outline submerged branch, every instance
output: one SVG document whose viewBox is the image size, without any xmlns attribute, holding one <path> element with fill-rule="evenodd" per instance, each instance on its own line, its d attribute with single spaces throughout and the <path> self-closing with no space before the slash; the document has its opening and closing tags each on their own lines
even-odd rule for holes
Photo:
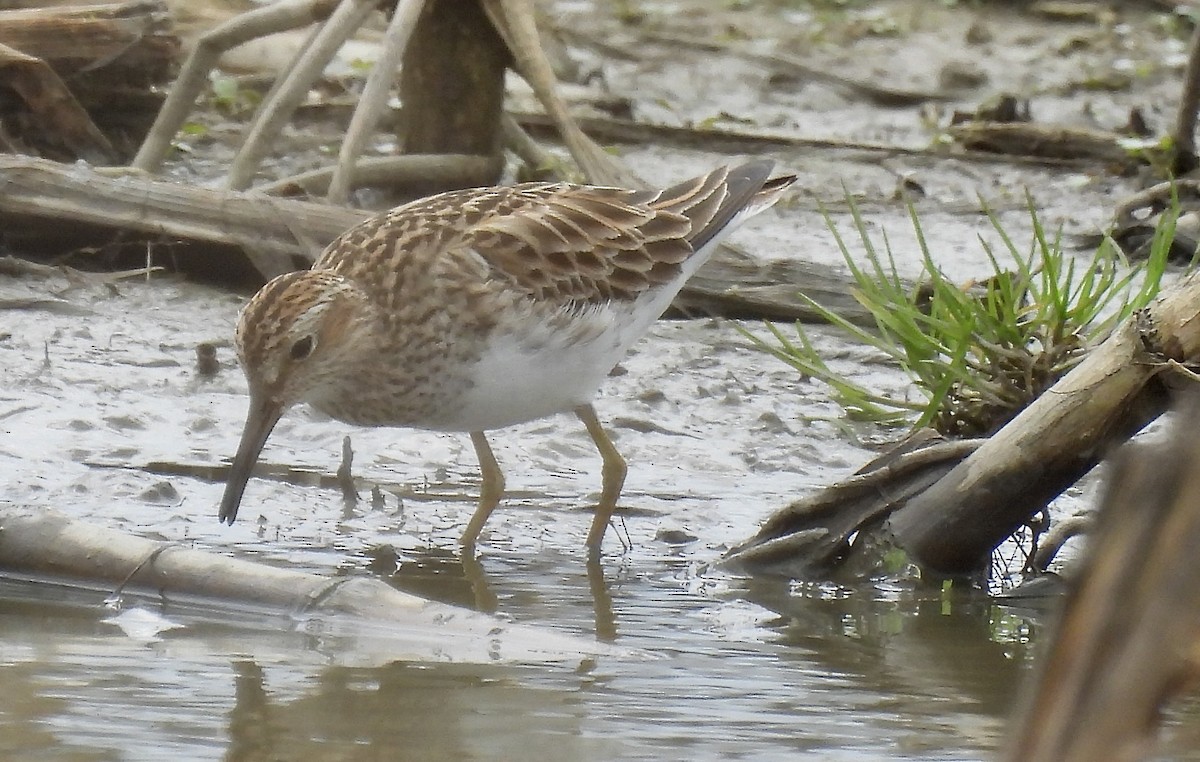
<svg viewBox="0 0 1200 762">
<path fill-rule="evenodd" d="M 1155 302 L 1134 316 L 1004 427 L 966 454 L 949 452 L 940 458 L 942 445 L 935 446 L 936 461 L 906 464 L 911 442 L 889 455 L 897 463 L 864 490 L 862 475 L 784 508 L 768 520 L 759 534 L 731 552 L 730 559 L 746 567 L 800 574 L 853 560 L 855 566 L 878 569 L 879 557 L 860 558 L 853 553 L 864 531 L 883 542 L 861 542 L 869 550 L 898 546 L 922 570 L 936 575 L 971 576 L 985 569 L 991 552 L 1060 493 L 1078 481 L 1115 448 L 1167 409 L 1171 381 L 1163 372 L 1200 361 L 1200 274 L 1195 274 L 1165 290 Z M 878 460 L 864 471 L 879 469 Z"/>
<path fill-rule="evenodd" d="M 0 508 L 0 578 L 48 580 L 81 588 L 111 590 L 110 605 L 125 596 L 149 602 L 144 605 L 169 613 L 179 606 L 195 609 L 200 602 L 209 620 L 223 622 L 244 621 L 249 612 L 276 621 L 282 617 L 293 629 L 322 631 L 356 643 L 336 658 L 380 663 L 408 659 L 493 663 L 498 660 L 546 661 L 571 660 L 602 654 L 632 656 L 634 651 L 513 624 L 483 614 L 432 601 L 398 591 L 380 580 L 362 577 L 333 578 L 281 569 L 219 555 L 176 544 L 150 541 L 58 515 Z"/>
</svg>

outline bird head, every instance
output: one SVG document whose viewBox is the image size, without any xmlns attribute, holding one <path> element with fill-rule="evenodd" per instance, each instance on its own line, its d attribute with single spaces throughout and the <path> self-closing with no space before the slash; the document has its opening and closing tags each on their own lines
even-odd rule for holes
<svg viewBox="0 0 1200 762">
<path fill-rule="evenodd" d="M 287 409 L 300 402 L 315 402 L 337 394 L 342 376 L 356 366 L 356 360 L 374 351 L 375 314 L 366 295 L 345 277 L 325 269 L 288 273 L 271 280 L 254 296 L 241 313 L 235 338 L 239 359 L 248 382 L 250 402 L 242 436 L 229 473 L 219 515 L 221 521 L 232 524 L 254 464 L 276 423 Z"/>
</svg>

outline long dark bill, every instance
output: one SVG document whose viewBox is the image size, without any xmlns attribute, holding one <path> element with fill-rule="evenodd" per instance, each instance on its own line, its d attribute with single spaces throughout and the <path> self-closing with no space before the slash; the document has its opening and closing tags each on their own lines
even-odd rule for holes
<svg viewBox="0 0 1200 762">
<path fill-rule="evenodd" d="M 258 457 L 266 441 L 283 412 L 282 407 L 268 399 L 251 396 L 245 425 L 236 454 L 232 462 L 220 508 L 219 520 L 230 525 L 234 523 L 244 491 Z"/>
</svg>

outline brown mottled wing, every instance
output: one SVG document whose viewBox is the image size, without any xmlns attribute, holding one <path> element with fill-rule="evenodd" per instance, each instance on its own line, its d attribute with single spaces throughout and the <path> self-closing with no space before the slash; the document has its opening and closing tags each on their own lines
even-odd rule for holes
<svg viewBox="0 0 1200 762">
<path fill-rule="evenodd" d="M 427 257 L 474 251 L 488 262 L 495 274 L 538 300 L 561 303 L 585 303 L 632 299 L 649 289 L 676 279 L 686 258 L 724 227 L 763 185 L 770 170 L 770 161 L 748 163 L 731 171 L 724 168 L 661 191 L 639 191 L 567 184 L 533 184 L 449 192 L 414 202 L 366 222 L 343 235 L 329 247 L 314 267 L 332 269 L 366 280 L 361 262 L 388 263 L 381 269 L 392 283 L 405 282 L 405 269 L 428 265 Z"/>
<path fill-rule="evenodd" d="M 485 258 L 501 275 L 539 300 L 563 304 L 631 300 L 649 289 L 678 278 L 682 264 L 694 251 L 689 239 L 694 231 L 709 221 L 725 195 L 723 181 L 725 170 L 721 170 L 660 193 L 584 186 L 556 185 L 515 190 L 514 196 L 522 205 L 512 213 L 489 215 L 472 228 L 467 244 Z"/>
</svg>

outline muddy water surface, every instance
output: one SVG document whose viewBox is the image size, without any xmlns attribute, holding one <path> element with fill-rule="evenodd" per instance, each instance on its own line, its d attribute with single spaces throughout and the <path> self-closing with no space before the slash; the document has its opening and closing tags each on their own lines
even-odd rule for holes
<svg viewBox="0 0 1200 762">
<path fill-rule="evenodd" d="M 493 441 L 512 490 L 488 528 L 476 566 L 464 568 L 455 544 L 480 483 L 466 437 L 393 430 L 353 430 L 300 408 L 283 420 L 264 453 L 264 463 L 330 475 L 337 467 L 343 435 L 351 432 L 361 501 L 348 510 L 337 489 L 255 478 L 233 528 L 215 522 L 221 482 L 161 473 L 177 466 L 221 464 L 235 448 L 246 400 L 228 340 L 241 297 L 167 278 L 71 289 L 71 315 L 39 308 L 6 312 L 11 337 L 2 342 L 5 498 L 151 537 L 328 575 L 375 575 L 420 595 L 496 613 L 519 622 L 641 649 L 659 657 L 537 665 L 385 663 L 369 668 L 290 627 L 274 630 L 180 617 L 154 604 L 127 602 L 123 611 L 97 605 L 104 596 L 62 596 L 53 604 L 20 584 L 1 590 L 0 749 L 13 756 L 40 749 L 45 759 L 248 758 L 327 759 L 515 759 L 540 746 L 554 759 L 772 758 L 791 751 L 821 751 L 832 758 L 977 756 L 994 744 L 1027 649 L 1026 621 L 1001 610 L 878 585 L 856 590 L 749 581 L 707 566 L 787 500 L 853 469 L 867 457 L 817 387 L 749 348 L 728 321 L 664 322 L 622 365 L 596 404 L 630 463 L 621 528 L 633 543 L 627 553 L 610 534 L 601 583 L 588 576 L 582 545 L 599 480 L 597 457 L 575 419 L 563 416 L 497 433 Z M 222 373 L 206 382 L 194 371 L 195 345 L 217 341 Z M 863 353 L 830 345 L 847 367 L 870 368 Z M 34 291 L 54 283 L 25 280 Z M 876 370 L 880 384 L 900 382 Z M 379 485 L 383 503 L 367 497 Z"/>
<path fill-rule="evenodd" d="M 242 296 L 160 276 L 110 285 L 4 277 L 0 351 L 0 501 L 61 512 L 119 530 L 307 572 L 378 577 L 408 591 L 545 629 L 640 650 L 640 658 L 605 657 L 547 664 L 394 661 L 288 623 L 215 619 L 132 598 L 105 608 L 105 590 L 82 593 L 19 582 L 0 585 L 0 758 L 57 760 L 262 759 L 984 759 L 996 753 L 1013 696 L 1045 624 L 1038 614 L 883 581 L 854 588 L 747 579 L 711 565 L 778 507 L 861 466 L 878 431 L 847 424 L 819 387 L 752 349 L 728 321 L 660 322 L 604 387 L 596 406 L 630 464 L 619 528 L 632 544 L 624 553 L 611 529 L 600 575 L 589 575 L 582 546 L 599 483 L 599 458 L 574 418 L 554 418 L 496 433 L 492 441 L 510 488 L 481 541 L 477 563 L 464 563 L 455 542 L 479 492 L 478 471 L 466 437 L 406 431 L 352 429 L 299 408 L 282 420 L 263 454 L 264 469 L 292 476 L 252 479 L 235 526 L 217 524 L 221 469 L 236 447 L 247 398 L 229 343 Z M 846 75 L 933 90 L 944 63 L 973 59 L 990 79 L 961 106 L 1007 89 L 1035 97 L 1035 114 L 1078 126 L 1118 127 L 1135 104 L 1161 122 L 1173 104 L 1182 47 L 1165 16 L 1141 13 L 1105 22 L 1046 23 L 991 4 L 892 3 L 832 13 L 800 3 L 595 3 L 547 3 L 558 22 L 639 55 L 606 59 L 588 41 L 575 40 L 580 57 L 595 56 L 610 89 L 632 96 L 636 117 L 679 125 L 735 116 L 789 134 L 924 147 L 945 110 L 879 109 L 820 84 L 776 82 L 761 65 L 645 43 L 646 30 L 744 42 L 758 51 L 784 51 Z M 872 231 L 887 230 L 906 275 L 921 271 L 896 188 L 907 177 L 925 191 L 918 206 L 939 265 L 955 278 L 977 277 L 986 263 L 976 239 L 996 239 L 976 211 L 983 195 L 1020 240 L 1027 188 L 1051 225 L 1083 230 L 1098 224 L 1132 184 L 1100 171 L 857 151 L 797 150 L 770 153 L 801 178 L 795 196 L 751 224 L 736 240 L 765 257 L 800 257 L 838 267 L 839 254 L 812 201 L 839 202 L 844 187 L 861 200 Z M 698 150 L 625 147 L 621 152 L 643 176 L 667 183 L 728 159 Z M 831 364 L 879 387 L 903 391 L 905 382 L 862 350 L 818 330 Z M 360 502 L 349 507 L 329 481 L 350 433 Z M 1074 85 L 1092 72 L 1136 72 L 1138 89 L 1082 91 Z M 194 371 L 195 346 L 215 342 L 223 370 L 208 381 Z M 639 22 L 620 21 L 615 8 L 645 10 Z M 967 34 L 978 23 L 991 35 Z"/>
</svg>

